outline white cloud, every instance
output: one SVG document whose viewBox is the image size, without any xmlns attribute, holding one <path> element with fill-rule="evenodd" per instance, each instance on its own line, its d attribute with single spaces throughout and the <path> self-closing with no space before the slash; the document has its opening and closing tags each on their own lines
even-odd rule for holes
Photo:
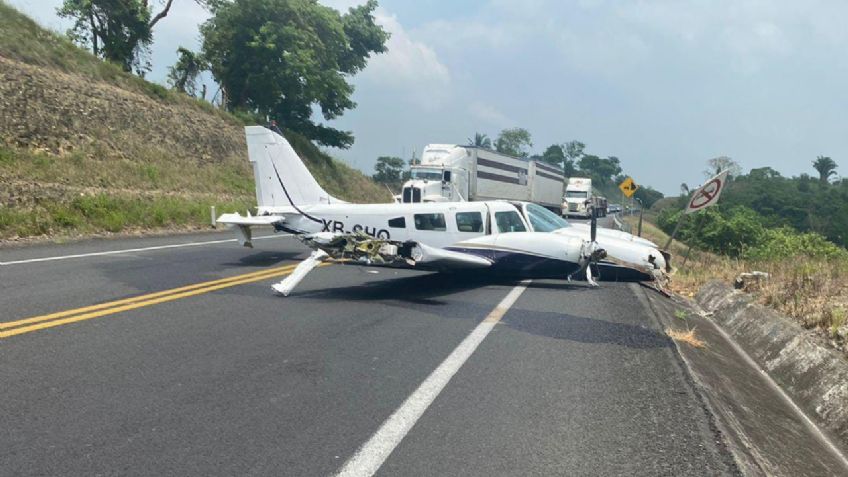
<svg viewBox="0 0 848 477">
<path fill-rule="evenodd" d="M 441 62 L 433 48 L 411 37 L 395 16 L 378 7 L 375 13 L 375 21 L 392 34 L 387 43 L 387 52 L 374 56 L 369 60 L 367 68 L 358 76 L 358 81 L 365 81 L 372 84 L 388 88 L 407 97 L 420 107 L 430 110 L 438 109 L 450 95 L 451 74 L 446 66 Z"/>
<path fill-rule="evenodd" d="M 475 101 L 469 105 L 469 110 L 473 117 L 483 122 L 485 126 L 492 126 L 498 128 L 503 128 L 515 125 L 515 122 L 502 113 L 492 105 L 478 101 Z"/>
</svg>

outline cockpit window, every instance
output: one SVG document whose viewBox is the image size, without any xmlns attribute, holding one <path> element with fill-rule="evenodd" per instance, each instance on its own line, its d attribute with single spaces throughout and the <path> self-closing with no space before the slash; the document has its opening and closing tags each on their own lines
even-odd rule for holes
<svg viewBox="0 0 848 477">
<path fill-rule="evenodd" d="M 526 204 L 526 210 L 528 221 L 535 232 L 549 232 L 569 226 L 568 222 L 549 210 L 536 204 Z"/>
<path fill-rule="evenodd" d="M 495 219 L 499 232 L 503 233 L 508 232 L 524 232 L 526 229 L 518 213 L 514 211 L 507 211 L 503 212 L 495 212 Z"/>
</svg>

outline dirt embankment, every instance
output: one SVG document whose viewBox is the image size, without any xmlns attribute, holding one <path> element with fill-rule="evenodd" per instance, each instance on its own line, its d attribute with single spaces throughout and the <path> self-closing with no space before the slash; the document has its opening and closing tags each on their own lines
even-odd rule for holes
<svg viewBox="0 0 848 477">
<path fill-rule="evenodd" d="M 153 157 L 171 157 L 175 160 L 205 163 L 219 163 L 237 160 L 244 163 L 245 143 L 241 126 L 213 112 L 183 104 L 170 104 L 107 84 L 51 69 L 38 67 L 0 57 L 0 136 L 6 144 L 21 147 L 41 149 L 60 155 L 83 147 L 88 153 L 96 153 L 99 159 L 124 158 L 134 160 L 142 160 Z"/>
</svg>

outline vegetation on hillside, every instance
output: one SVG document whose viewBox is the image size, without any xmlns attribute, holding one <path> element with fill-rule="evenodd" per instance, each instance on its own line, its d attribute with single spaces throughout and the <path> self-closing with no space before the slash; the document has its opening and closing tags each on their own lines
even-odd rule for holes
<svg viewBox="0 0 848 477">
<path fill-rule="evenodd" d="M 222 87 L 226 107 L 231 110 L 242 109 L 273 117 L 284 126 L 324 145 L 346 148 L 354 142 L 351 131 L 342 131 L 313 122 L 313 109 L 319 109 L 325 120 L 334 119 L 356 105 L 351 98 L 353 87 L 349 82 L 350 78 L 365 67 L 371 54 L 384 52 L 389 34 L 376 24 L 373 15 L 378 3 L 374 0 L 351 8 L 344 14 L 318 3 L 288 0 L 234 0 L 211 2 L 212 17 L 202 25 L 203 54 L 215 79 Z"/>
<path fill-rule="evenodd" d="M 215 108 L 210 104 L 170 90 L 158 84 L 146 81 L 138 76 L 125 73 L 120 66 L 110 62 L 101 60 L 76 45 L 66 36 L 44 29 L 33 20 L 0 0 L 0 57 L 40 67 L 45 67 L 80 76 L 87 79 L 108 84 L 130 92 L 138 93 L 161 103 L 192 107 L 216 115 L 235 124 L 242 124 L 237 119 Z"/>
<path fill-rule="evenodd" d="M 126 72 L 134 71 L 141 75 L 151 70 L 148 59 L 149 47 L 153 40 L 153 27 L 167 17 L 173 4 L 172 0 L 163 3 L 158 11 L 154 11 L 154 5 L 147 0 L 64 0 L 62 5 L 56 10 L 59 16 L 74 20 L 74 25 L 67 33 L 69 38 L 86 48 L 90 48 L 93 55 L 120 66 Z M 206 5 L 208 0 L 194 0 L 201 5 Z"/>
<path fill-rule="evenodd" d="M 165 227 L 209 226 L 209 205 L 216 205 L 219 211 L 244 211 L 254 205 L 253 177 L 246 155 L 242 124 L 256 122 L 253 113 L 236 117 L 207 103 L 135 77 L 73 45 L 66 37 L 45 30 L 0 0 L 0 115 L 6 119 L 0 124 L 0 221 L 0 239 L 38 235 L 71 235 Z M 288 139 L 326 190 L 349 201 L 390 202 L 389 193 L 366 176 L 321 152 L 312 142 L 295 132 L 285 131 Z"/>
<path fill-rule="evenodd" d="M 758 301 L 791 317 L 806 328 L 815 330 L 836 347 L 848 353 L 848 253 L 821 238 L 813 238 L 811 243 L 805 243 L 811 236 L 780 228 L 775 231 L 776 239 L 765 241 L 759 248 L 764 251 L 770 248 L 779 253 L 759 255 L 750 258 L 734 257 L 702 249 L 696 246 L 689 250 L 686 242 L 674 241 L 671 247 L 675 269 L 670 285 L 672 290 L 685 296 L 692 297 L 701 286 L 714 279 L 730 284 L 743 272 L 760 271 L 768 273 L 768 279 L 746 290 L 754 294 Z M 661 245 L 667 241 L 669 235 L 647 219 L 643 223 L 643 236 Z M 634 231 L 639 217 L 624 217 Z"/>
<path fill-rule="evenodd" d="M 707 232 L 700 245 L 712 250 L 733 255 L 741 255 L 743 247 L 755 246 L 765 236 L 763 230 L 785 228 L 804 233 L 815 233 L 842 247 L 848 246 L 848 179 L 832 183 L 803 173 L 796 177 L 786 178 L 770 167 L 753 169 L 747 174 L 737 176 L 731 180 L 718 205 L 708 211 L 710 218 L 704 221 Z M 681 196 L 674 208 L 670 207 L 660 214 L 657 222 L 666 230 L 675 226 L 688 196 Z M 692 236 L 701 219 L 690 221 L 682 227 L 683 238 Z M 726 230 L 729 222 L 738 232 L 737 236 L 721 233 L 711 234 L 719 229 Z M 836 168 L 834 161 L 830 173 Z"/>
<path fill-rule="evenodd" d="M 710 163 L 705 176 L 726 169 L 734 173 L 718 204 L 701 212 L 686 216 L 681 212 L 693 192 L 683 186 L 681 197 L 666 201 L 646 216 L 642 234 L 663 246 L 680 220 L 684 220 L 671 247 L 677 271 L 672 281 L 672 289 L 689 297 L 708 281 L 717 279 L 729 283 L 742 272 L 761 271 L 768 273 L 770 278 L 746 290 L 755 294 L 760 302 L 793 317 L 806 327 L 817 329 L 835 345 L 848 353 L 848 255 L 845 239 L 848 234 L 848 181 L 829 182 L 837 166 L 830 158 L 818 157 L 811 165 L 820 172 L 817 179 L 805 174 L 786 179 L 771 168 L 752 169 L 747 175 L 728 157 Z M 626 217 L 635 226 L 637 218 Z"/>
</svg>

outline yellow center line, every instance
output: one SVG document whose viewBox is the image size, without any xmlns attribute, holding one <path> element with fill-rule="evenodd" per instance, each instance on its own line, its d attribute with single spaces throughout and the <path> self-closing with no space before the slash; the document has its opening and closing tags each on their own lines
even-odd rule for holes
<svg viewBox="0 0 848 477">
<path fill-rule="evenodd" d="M 224 280 L 218 280 L 156 293 L 110 303 L 114 305 L 122 301 L 124 304 L 77 315 L 81 310 L 92 308 L 88 307 L 66 311 L 63 316 L 70 314 L 76 315 L 65 318 L 48 321 L 43 317 L 37 317 L 12 323 L 24 324 L 23 322 L 32 323 L 26 320 L 39 319 L 37 323 L 0 332 L 0 338 L 4 338 L 71 323 L 82 321 L 179 299 L 207 293 L 225 288 L 259 281 L 289 274 L 296 266 L 289 266 L 268 270 L 243 275 Z M 318 266 L 326 266 L 330 263 L 325 263 Z"/>
<path fill-rule="evenodd" d="M 20 320 L 0 323 L 0 330 L 11 328 L 31 323 L 45 321 L 91 311 L 103 309 L 149 299 L 180 292 L 201 288 L 218 284 L 242 279 L 253 276 L 263 275 L 279 271 L 292 270 L 297 265 L 288 265 L 270 269 L 204 282 L 148 294 L 141 295 L 99 304 L 53 313 L 42 315 Z"/>
</svg>

